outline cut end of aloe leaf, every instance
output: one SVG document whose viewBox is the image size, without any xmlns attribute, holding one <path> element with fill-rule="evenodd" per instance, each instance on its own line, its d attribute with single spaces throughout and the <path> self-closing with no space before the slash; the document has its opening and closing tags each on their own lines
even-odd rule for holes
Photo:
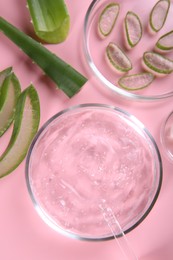
<svg viewBox="0 0 173 260">
<path fill-rule="evenodd" d="M 146 70 L 152 73 L 157 76 L 163 76 L 169 74 L 173 72 L 173 61 L 169 59 L 168 59 L 160 54 L 153 52 L 145 52 L 143 55 L 143 65 Z"/>
<path fill-rule="evenodd" d="M 6 131 L 9 127 L 13 121 L 15 113 L 15 110 L 19 95 L 20 95 L 21 89 L 20 84 L 17 78 L 14 73 L 11 73 L 11 74 L 7 76 L 3 82 L 1 87 L 0 98 L 0 136 L 2 136 Z"/>
<path fill-rule="evenodd" d="M 159 0 L 154 6 L 151 11 L 149 19 L 149 29 L 151 33 L 159 32 L 164 25 L 166 21 L 167 16 L 169 11 L 170 5 L 170 0 Z"/>
<path fill-rule="evenodd" d="M 119 85 L 123 88 L 127 90 L 132 91 L 142 89 L 148 86 L 152 83 L 154 79 L 154 75 L 152 73 L 146 72 L 142 72 L 144 73 L 134 74 L 133 74 L 121 77 L 118 82 Z"/>
<path fill-rule="evenodd" d="M 98 26 L 98 30 L 101 37 L 105 37 L 109 35 L 113 29 L 117 19 L 119 13 L 120 7 L 118 3 L 110 3 L 104 8 L 99 17 Z"/>
<path fill-rule="evenodd" d="M 132 64 L 130 60 L 127 56 L 115 43 L 111 42 L 112 43 L 109 43 L 106 49 L 106 56 L 108 63 L 115 71 L 119 73 L 123 73 L 127 72 L 132 69 Z"/>
<path fill-rule="evenodd" d="M 64 0 L 27 0 L 28 5 L 31 17 L 35 32 L 38 37 L 45 42 L 54 44 L 57 43 L 63 42 L 67 37 L 70 29 L 70 18 L 67 7 L 64 1 Z"/>
<path fill-rule="evenodd" d="M 142 25 L 139 16 L 133 12 L 131 12 L 129 11 L 126 15 L 124 22 L 124 26 L 125 42 L 127 49 L 130 49 L 137 45 L 140 40 L 142 36 Z"/>
<path fill-rule="evenodd" d="M 60 27 L 53 31 L 41 31 L 35 30 L 36 35 L 42 40 L 47 43 L 53 44 L 57 44 L 62 42 L 65 41 L 68 35 L 70 27 L 70 17 L 67 17 L 63 22 L 63 23 Z"/>
<path fill-rule="evenodd" d="M 25 157 L 32 140 L 34 137 L 38 129 L 40 118 L 40 107 L 38 95 L 34 87 L 31 85 L 20 94 L 16 108 L 16 111 L 14 121 L 14 126 L 11 138 L 9 144 L 4 152 L 0 158 L 0 178 L 8 174 L 14 170 L 21 163 Z"/>
<path fill-rule="evenodd" d="M 173 50 L 173 31 L 171 31 L 161 36 L 158 40 L 155 46 L 155 49 L 160 52 L 168 52 Z"/>
</svg>

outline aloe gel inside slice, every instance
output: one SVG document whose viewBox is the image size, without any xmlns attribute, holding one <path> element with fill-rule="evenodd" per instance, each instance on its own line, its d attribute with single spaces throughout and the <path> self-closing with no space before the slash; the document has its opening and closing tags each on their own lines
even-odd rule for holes
<svg viewBox="0 0 173 260">
<path fill-rule="evenodd" d="M 111 66 L 118 72 L 126 72 L 132 69 L 132 65 L 131 62 L 124 52 L 114 43 L 110 42 L 112 43 L 109 43 L 106 49 L 106 52 L 107 58 Z"/>
<path fill-rule="evenodd" d="M 142 26 L 139 18 L 136 14 L 132 12 L 128 12 L 125 18 L 125 26 L 126 40 L 127 45 L 131 46 L 129 47 L 134 47 L 140 40 L 142 36 Z"/>
<path fill-rule="evenodd" d="M 110 34 L 114 26 L 118 16 L 120 7 L 119 8 L 119 4 L 115 3 L 110 3 L 112 4 L 108 4 L 101 13 L 99 19 L 99 31 L 102 36 L 106 36 Z"/>
<path fill-rule="evenodd" d="M 157 53 L 153 52 L 145 52 L 143 56 L 143 60 L 145 65 L 157 75 L 162 74 L 168 74 L 172 73 L 173 69 L 173 61 Z"/>
<path fill-rule="evenodd" d="M 143 72 L 145 73 L 134 74 L 125 76 L 120 78 L 118 82 L 121 87 L 126 89 L 129 90 L 135 90 L 142 89 L 146 87 L 151 84 L 154 79 L 154 75 L 151 73 Z"/>
<path fill-rule="evenodd" d="M 165 24 L 168 13 L 170 6 L 170 1 L 168 0 L 161 0 L 157 2 L 153 8 L 150 14 L 150 25 L 152 30 L 156 32 L 158 32 L 163 26 Z"/>
</svg>

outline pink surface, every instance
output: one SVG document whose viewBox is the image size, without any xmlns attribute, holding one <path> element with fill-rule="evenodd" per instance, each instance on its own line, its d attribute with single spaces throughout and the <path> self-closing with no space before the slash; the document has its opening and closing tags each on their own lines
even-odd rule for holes
<svg viewBox="0 0 173 260">
<path fill-rule="evenodd" d="M 42 75 L 41 71 L 15 46 L 4 36 L 0 33 L 0 50 L 1 56 L 0 71 L 8 66 L 13 66 L 14 71 L 19 78 L 23 89 L 33 82 L 37 89 L 40 97 L 41 107 L 41 125 L 54 114 L 63 109 L 76 104 L 93 102 L 114 105 L 124 109 L 135 115 L 139 119 L 143 122 L 154 137 L 159 147 L 163 161 L 163 185 L 158 199 L 154 207 L 148 216 L 140 225 L 127 235 L 136 254 L 141 260 L 173 260 L 173 249 L 172 245 L 173 237 L 173 209 L 172 205 L 173 191 L 173 182 L 172 165 L 165 156 L 160 141 L 160 128 L 165 118 L 172 109 L 172 98 L 160 102 L 146 103 L 132 102 L 124 99 L 105 90 L 92 75 L 87 65 L 82 53 L 82 29 L 85 13 L 91 1 L 87 0 L 83 1 L 71 1 L 67 1 L 71 17 L 71 30 L 68 38 L 64 43 L 57 45 L 52 45 L 46 46 L 87 76 L 89 80 L 81 91 L 73 98 L 69 99 L 60 91 L 56 90 L 54 84 Z M 74 240 L 57 233 L 49 228 L 40 218 L 34 208 L 27 190 L 25 180 L 25 160 L 12 174 L 0 180 L 0 259 L 7 260 L 16 260 L 20 259 L 29 260 L 45 260 L 49 259 L 54 260 L 76 260 L 80 259 L 85 260 L 97 259 L 104 260 L 122 259 L 121 253 L 113 240 L 111 241 L 94 243 Z M 9 0 L 0 2 L 1 15 L 17 26 L 28 32 L 32 30 L 25 0 Z M 1 139 L 0 152 L 2 152 L 10 136 L 8 131 Z"/>
</svg>

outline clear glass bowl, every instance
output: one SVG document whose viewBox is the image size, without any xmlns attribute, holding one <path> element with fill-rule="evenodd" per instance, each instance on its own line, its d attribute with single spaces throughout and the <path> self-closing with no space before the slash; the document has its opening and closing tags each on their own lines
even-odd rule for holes
<svg viewBox="0 0 173 260">
<path fill-rule="evenodd" d="M 154 49 L 154 46 L 160 36 L 172 30 L 172 20 L 171 13 L 173 10 L 173 2 L 170 3 L 170 11 L 168 14 L 166 22 L 164 26 L 160 32 L 154 35 L 149 34 L 147 30 L 148 21 L 150 12 L 155 3 L 155 0 L 149 0 L 145 1 L 145 4 L 141 4 L 141 1 L 135 0 L 131 1 L 127 0 L 117 0 L 116 2 L 120 4 L 120 10 L 118 18 L 111 34 L 104 39 L 101 39 L 98 33 L 98 21 L 100 13 L 103 9 L 110 1 L 104 0 L 95 0 L 91 2 L 86 14 L 84 24 L 84 50 L 85 56 L 91 70 L 98 79 L 102 82 L 104 86 L 110 89 L 115 93 L 132 100 L 146 100 L 144 101 L 161 100 L 173 96 L 172 82 L 173 80 L 173 73 L 167 76 L 161 78 L 157 78 L 146 88 L 136 91 L 128 91 L 118 86 L 118 79 L 121 77 L 113 71 L 106 62 L 105 55 L 105 50 L 109 42 L 114 42 L 120 46 L 126 53 L 132 62 L 133 68 L 129 74 L 138 73 L 144 71 L 141 64 L 143 53 Z M 143 35 L 141 41 L 131 50 L 127 52 L 124 46 L 123 29 L 123 21 L 125 16 L 128 11 L 133 11 L 140 17 L 143 27 Z M 173 59 L 173 53 L 169 53 L 167 57 Z"/>
<path fill-rule="evenodd" d="M 33 141 L 27 156 L 26 165 L 26 180 L 29 193 L 36 209 L 44 221 L 55 230 L 79 239 L 94 240 L 98 241 L 103 240 L 112 239 L 113 237 L 102 215 L 99 205 L 104 202 L 111 208 L 125 233 L 129 232 L 142 222 L 152 208 L 158 197 L 162 181 L 162 164 L 160 154 L 156 144 L 154 140 L 143 124 L 132 115 L 118 108 L 110 106 L 98 104 L 85 104 L 74 107 L 72 107 L 57 114 L 48 120 L 39 131 Z"/>
<path fill-rule="evenodd" d="M 168 159 L 173 163 L 173 112 L 171 112 L 167 117 L 162 126 L 161 131 L 161 142 L 165 153 Z"/>
</svg>

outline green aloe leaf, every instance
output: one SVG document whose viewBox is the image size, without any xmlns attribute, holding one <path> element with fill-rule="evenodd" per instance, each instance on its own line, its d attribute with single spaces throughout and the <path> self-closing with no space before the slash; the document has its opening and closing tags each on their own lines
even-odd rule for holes
<svg viewBox="0 0 173 260">
<path fill-rule="evenodd" d="M 88 80 L 84 76 L 77 71 L 71 66 L 57 56 L 51 52 L 41 44 L 36 41 L 14 26 L 1 17 L 0 18 L 0 30 L 11 40 L 39 66 L 56 84 L 68 97 L 71 97 L 77 93 L 86 82 Z"/>
<path fill-rule="evenodd" d="M 17 78 L 14 73 L 11 73 L 5 78 L 2 84 L 0 94 L 0 136 L 2 136 L 6 131 L 9 127 L 13 121 L 15 113 L 16 106 L 18 98 L 21 92 L 21 89 L 20 84 Z"/>
<path fill-rule="evenodd" d="M 9 67 L 0 72 L 0 89 L 1 91 L 1 86 L 4 80 L 12 71 L 12 67 Z"/>
<path fill-rule="evenodd" d="M 59 43 L 64 41 L 67 37 L 69 32 L 70 26 L 70 18 L 67 7 L 64 1 L 65 0 L 27 0 L 28 5 L 33 24 L 36 35 L 41 39 L 48 43 Z"/>
<path fill-rule="evenodd" d="M 14 121 L 14 125 L 12 135 L 8 145 L 6 149 L 0 158 L 0 178 L 8 174 L 14 170 L 21 163 L 25 157 L 32 140 L 38 130 L 40 118 L 40 107 L 39 98 L 34 86 L 31 85 L 27 88 L 20 94 L 16 108 L 16 111 Z"/>
</svg>

